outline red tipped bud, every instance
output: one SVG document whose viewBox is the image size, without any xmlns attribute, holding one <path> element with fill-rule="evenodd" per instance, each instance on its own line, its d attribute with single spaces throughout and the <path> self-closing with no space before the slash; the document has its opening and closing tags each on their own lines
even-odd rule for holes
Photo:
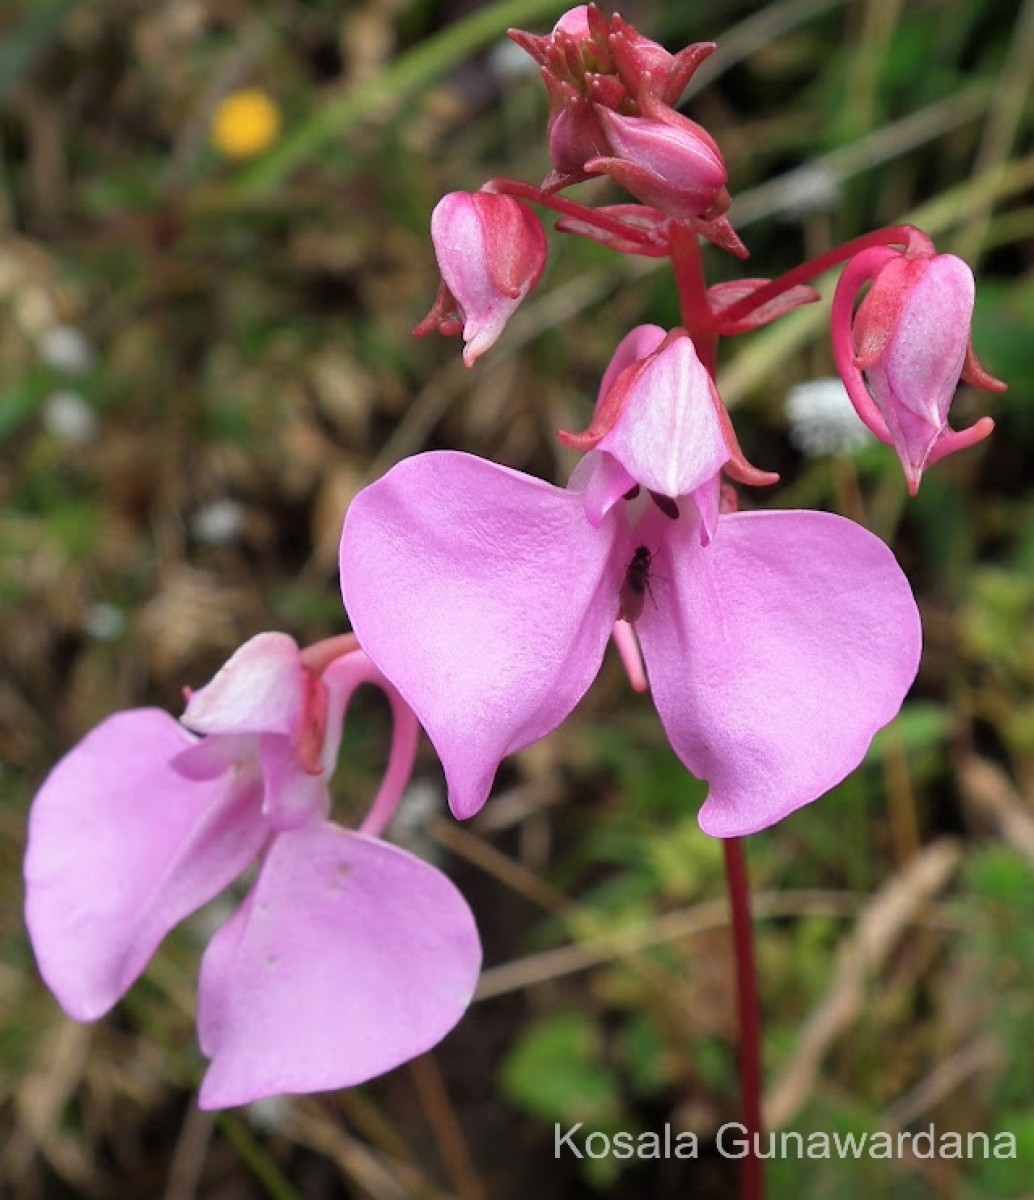
<svg viewBox="0 0 1034 1200">
<path fill-rule="evenodd" d="M 539 278 L 546 262 L 547 244 L 542 224 L 531 210 L 512 197 L 487 192 L 469 193 L 458 192 L 445 195 L 432 214 L 431 234 L 443 282 L 432 310 L 413 332 L 419 337 L 436 330 L 448 336 L 462 331 L 465 344 L 463 358 L 468 367 L 496 341 L 507 321 Z"/>
</svg>

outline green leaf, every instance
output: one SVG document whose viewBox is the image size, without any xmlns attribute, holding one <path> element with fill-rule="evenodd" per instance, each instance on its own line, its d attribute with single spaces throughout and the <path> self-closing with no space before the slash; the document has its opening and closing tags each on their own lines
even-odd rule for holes
<svg viewBox="0 0 1034 1200">
<path fill-rule="evenodd" d="M 547 1121 L 573 1123 L 581 1121 L 595 1127 L 615 1122 L 621 1109 L 617 1074 L 603 1060 L 603 1045 L 600 1031 L 591 1017 L 581 1012 L 570 1011 L 549 1017 L 530 1028 L 518 1041 L 503 1064 L 500 1080 L 503 1091 L 511 1101 L 528 1112 Z"/>
</svg>

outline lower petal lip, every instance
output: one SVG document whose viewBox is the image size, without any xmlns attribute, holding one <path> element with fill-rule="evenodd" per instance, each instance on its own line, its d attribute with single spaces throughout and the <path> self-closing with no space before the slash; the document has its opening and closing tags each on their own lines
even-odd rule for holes
<svg viewBox="0 0 1034 1200">
<path fill-rule="evenodd" d="M 458 452 L 433 452 L 405 460 L 355 498 L 346 518 L 341 547 L 342 591 L 361 646 L 416 713 L 440 755 L 450 787 L 450 803 L 458 817 L 470 816 L 482 806 L 501 758 L 545 736 L 565 719 L 596 677 L 616 614 L 625 564 L 613 558 L 622 527 L 610 514 L 595 528 L 586 517 L 583 496 Z M 405 643 L 398 636 L 399 628 L 410 632 Z"/>
<path fill-rule="evenodd" d="M 889 549 L 866 529 L 834 514 L 787 510 L 722 515 L 712 542 L 703 548 L 693 539 L 691 526 L 672 525 L 662 554 L 662 570 L 671 573 L 670 600 L 659 613 L 646 606 L 637 629 L 657 709 L 674 750 L 688 769 L 711 785 L 699 818 L 704 831 L 718 837 L 742 836 L 763 829 L 831 789 L 860 763 L 875 732 L 896 715 L 917 672 L 922 642 L 919 614 L 909 584 Z"/>
</svg>

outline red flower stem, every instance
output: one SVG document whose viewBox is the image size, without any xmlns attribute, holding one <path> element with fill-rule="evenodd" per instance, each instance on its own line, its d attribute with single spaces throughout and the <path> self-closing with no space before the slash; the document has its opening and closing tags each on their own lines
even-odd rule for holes
<svg viewBox="0 0 1034 1200">
<path fill-rule="evenodd" d="M 713 379 L 716 370 L 718 338 L 714 330 L 714 320 L 708 297 L 697 235 L 694 231 L 673 221 L 670 232 L 672 265 L 678 294 L 683 324 L 692 340 L 701 362 Z"/>
<path fill-rule="evenodd" d="M 927 237 L 914 227 L 905 225 L 886 227 L 851 240 L 813 259 L 809 260 L 781 276 L 769 282 L 721 311 L 722 324 L 735 322 L 794 286 L 805 283 L 864 250 L 875 246 L 896 245 L 932 248 Z"/>
<path fill-rule="evenodd" d="M 553 193 L 548 193 L 537 187 L 518 180 L 502 178 L 488 180 L 480 190 L 509 196 L 537 204 L 621 238 L 641 245 L 644 254 L 661 257 L 668 251 L 659 245 L 656 234 L 626 223 L 603 212 L 567 199 Z"/>
<path fill-rule="evenodd" d="M 726 880 L 731 909 L 736 975 L 737 1012 L 740 1035 L 739 1050 L 739 1071 L 741 1102 L 741 1122 L 746 1128 L 749 1151 L 742 1160 L 741 1177 L 741 1200 L 764 1200 L 763 1160 L 754 1152 L 762 1131 L 761 1102 L 761 1025 L 753 947 L 753 935 L 747 867 L 742 839 L 734 837 L 723 840 Z"/>
</svg>

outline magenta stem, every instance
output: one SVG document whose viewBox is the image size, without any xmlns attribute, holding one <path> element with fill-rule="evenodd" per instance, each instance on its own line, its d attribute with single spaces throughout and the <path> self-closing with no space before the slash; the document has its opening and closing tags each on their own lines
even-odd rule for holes
<svg viewBox="0 0 1034 1200">
<path fill-rule="evenodd" d="M 724 471 L 733 479 L 751 486 L 768 486 L 778 481 L 778 474 L 758 470 L 747 461 L 739 445 L 730 417 L 713 383 L 716 374 L 719 336 L 715 329 L 714 314 L 709 300 L 697 234 L 692 230 L 673 221 L 670 232 L 672 266 L 676 283 L 683 325 L 691 338 L 698 357 L 711 377 L 715 409 L 730 456 Z"/>
<path fill-rule="evenodd" d="M 659 245 L 656 234 L 622 221 L 602 211 L 583 205 L 519 180 L 500 178 L 490 180 L 482 186 L 481 190 L 506 195 L 545 207 L 642 247 L 641 253 L 647 256 L 662 257 L 667 253 L 666 248 Z"/>
<path fill-rule="evenodd" d="M 726 880 L 731 909 L 736 975 L 737 1012 L 740 1033 L 739 1052 L 739 1073 L 742 1115 L 741 1122 L 746 1128 L 750 1151 L 741 1161 L 741 1200 L 764 1200 L 763 1160 L 755 1152 L 762 1133 L 762 1114 L 761 1024 L 753 944 L 753 928 L 750 908 L 747 866 L 742 839 L 734 837 L 723 840 Z"/>
<path fill-rule="evenodd" d="M 419 736 L 419 726 L 415 715 L 395 688 L 361 649 L 355 649 L 332 660 L 322 674 L 332 696 L 327 725 L 337 730 L 334 736 L 328 734 L 325 750 L 330 760 L 324 764 L 324 769 L 330 772 L 336 758 L 345 717 L 354 692 L 364 683 L 372 684 L 384 692 L 390 704 L 393 722 L 391 744 L 384 776 L 358 832 L 371 837 L 379 837 L 391 819 L 412 776 Z"/>
<path fill-rule="evenodd" d="M 709 301 L 697 235 L 693 230 L 673 221 L 670 232 L 672 265 L 678 294 L 683 324 L 692 340 L 701 362 L 713 379 L 716 371 L 718 339 L 714 329 L 713 315 Z"/>
<path fill-rule="evenodd" d="M 723 310 L 721 315 L 723 324 L 732 324 L 764 304 L 799 284 L 805 283 L 866 249 L 877 246 L 899 245 L 915 248 L 930 246 L 929 239 L 912 225 L 886 227 L 851 240 L 813 259 L 770 281 Z"/>
</svg>

